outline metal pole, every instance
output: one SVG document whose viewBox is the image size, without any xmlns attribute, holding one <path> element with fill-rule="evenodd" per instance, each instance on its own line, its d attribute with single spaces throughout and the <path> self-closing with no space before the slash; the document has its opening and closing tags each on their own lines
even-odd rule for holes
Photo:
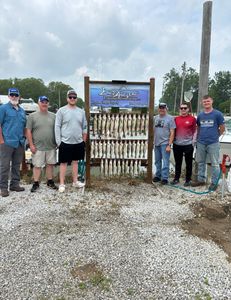
<svg viewBox="0 0 231 300">
<path fill-rule="evenodd" d="M 178 88 L 176 87 L 175 93 L 174 106 L 174 113 L 175 115 L 176 108 L 176 104 L 177 96 Z"/>
<path fill-rule="evenodd" d="M 182 74 L 182 78 L 181 93 L 180 100 L 180 104 L 182 104 L 183 100 L 184 85 L 185 78 L 186 72 L 186 62 L 184 62 L 182 68 L 182 72 L 183 70 Z"/>
<path fill-rule="evenodd" d="M 201 51 L 200 66 L 199 87 L 198 98 L 197 112 L 198 114 L 201 110 L 201 100 L 204 95 L 208 94 L 208 86 L 209 68 L 210 54 L 211 32 L 212 9 L 212 1 L 206 1 L 203 6 L 203 19 L 202 30 Z"/>
</svg>

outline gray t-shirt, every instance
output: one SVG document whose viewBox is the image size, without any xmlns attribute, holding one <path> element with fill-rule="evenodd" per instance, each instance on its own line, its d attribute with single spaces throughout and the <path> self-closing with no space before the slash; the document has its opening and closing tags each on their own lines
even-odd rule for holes
<svg viewBox="0 0 231 300">
<path fill-rule="evenodd" d="M 163 117 L 158 115 L 154 117 L 154 145 L 157 146 L 164 145 L 169 143 L 170 131 L 170 129 L 175 129 L 176 127 L 174 119 L 172 116 L 167 114 L 168 115 L 163 116 Z"/>
<path fill-rule="evenodd" d="M 43 151 L 48 151 L 56 148 L 55 135 L 54 131 L 55 121 L 55 114 L 51 112 L 43 113 L 39 111 L 32 113 L 28 116 L 26 127 L 26 128 L 30 129 L 32 133 L 32 139 L 35 146 L 38 150 Z"/>
<path fill-rule="evenodd" d="M 55 134 L 56 142 L 58 146 L 63 142 L 67 144 L 78 144 L 82 142 L 83 140 L 83 133 L 87 133 L 87 123 L 85 114 L 84 110 L 83 110 L 78 107 L 71 108 L 67 105 L 59 109 L 56 115 L 55 130 Z"/>
</svg>

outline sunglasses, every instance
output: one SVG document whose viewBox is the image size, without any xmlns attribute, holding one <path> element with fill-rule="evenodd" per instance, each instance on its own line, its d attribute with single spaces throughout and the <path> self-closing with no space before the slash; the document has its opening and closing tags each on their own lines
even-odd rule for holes
<svg viewBox="0 0 231 300">
<path fill-rule="evenodd" d="M 10 97 L 19 97 L 19 95 L 14 93 L 10 93 Z"/>
<path fill-rule="evenodd" d="M 165 106 L 159 106 L 160 109 L 165 109 L 167 107 Z"/>
<path fill-rule="evenodd" d="M 187 107 L 180 107 L 180 110 L 187 110 L 189 108 Z"/>
<path fill-rule="evenodd" d="M 75 96 L 70 96 L 67 98 L 72 99 L 77 99 L 77 97 Z"/>
</svg>

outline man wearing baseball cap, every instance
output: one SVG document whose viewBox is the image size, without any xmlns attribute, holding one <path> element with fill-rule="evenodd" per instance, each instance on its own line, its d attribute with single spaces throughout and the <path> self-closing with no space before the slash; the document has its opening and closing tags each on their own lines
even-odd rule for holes
<svg viewBox="0 0 231 300">
<path fill-rule="evenodd" d="M 55 122 L 55 114 L 48 111 L 49 100 L 47 96 L 40 96 L 38 100 L 39 110 L 29 115 L 26 126 L 27 130 L 27 137 L 32 154 L 33 175 L 34 182 L 30 192 L 36 192 L 39 188 L 39 184 L 41 172 L 41 168 L 46 165 L 47 186 L 53 189 L 57 189 L 57 188 L 53 180 L 53 167 L 56 163 L 56 146 L 54 130 Z"/>
<path fill-rule="evenodd" d="M 9 88 L 8 91 L 9 102 L 5 104 L 0 106 L 0 180 L 1 196 L 5 197 L 9 196 L 8 184 L 9 174 L 10 172 L 10 191 L 14 191 L 19 192 L 26 190 L 19 185 L 20 181 L 20 165 L 22 162 L 24 153 L 25 135 L 26 115 L 24 110 L 19 106 L 19 102 L 20 94 L 18 88 Z"/>
<path fill-rule="evenodd" d="M 85 184 L 79 181 L 78 180 L 78 161 L 84 159 L 85 151 L 85 144 L 87 137 L 87 123 L 85 114 L 84 110 L 83 110 L 76 106 L 77 100 L 77 94 L 75 90 L 69 90 L 67 93 L 67 105 L 59 109 L 56 115 L 55 128 L 55 132 L 56 142 L 59 148 L 60 177 L 59 192 L 65 192 L 65 178 L 67 163 L 72 163 L 72 171 L 73 187 L 82 188 Z"/>
</svg>

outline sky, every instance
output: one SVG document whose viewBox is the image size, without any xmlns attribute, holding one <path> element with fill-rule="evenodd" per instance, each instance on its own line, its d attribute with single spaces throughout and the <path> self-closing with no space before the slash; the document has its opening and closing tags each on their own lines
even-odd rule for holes
<svg viewBox="0 0 231 300">
<path fill-rule="evenodd" d="M 0 79 L 33 77 L 42 79 L 46 84 L 52 81 L 61 81 L 76 89 L 79 97 L 84 98 L 84 76 L 89 76 L 91 80 L 105 80 L 148 81 L 153 76 L 156 80 L 155 97 L 157 101 L 161 97 L 163 82 L 163 76 L 173 67 L 180 71 L 184 60 L 188 67 L 194 67 L 199 73 L 203 7 L 204 0 L 44 0 L 0 0 L 1 15 L 0 22 Z M 212 31 L 210 61 L 210 75 L 213 76 L 216 71 L 231 71 L 231 23 L 230 19 L 231 5 L 231 0 L 213 0 Z"/>
</svg>

